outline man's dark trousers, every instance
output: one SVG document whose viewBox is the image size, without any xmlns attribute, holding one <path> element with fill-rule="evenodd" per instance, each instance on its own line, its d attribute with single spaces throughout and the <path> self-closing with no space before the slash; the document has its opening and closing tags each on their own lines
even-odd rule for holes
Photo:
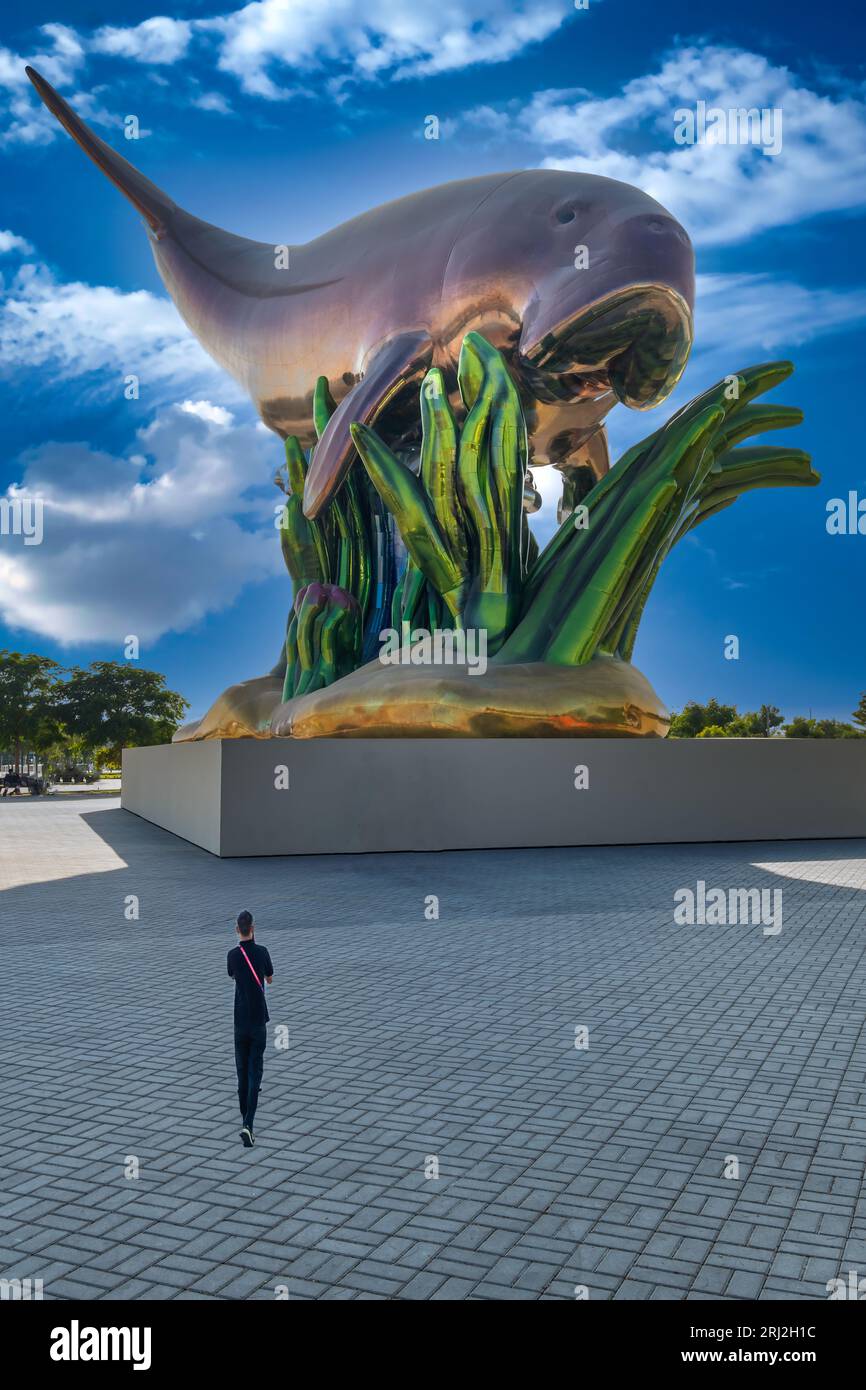
<svg viewBox="0 0 866 1390">
<path fill-rule="evenodd" d="M 244 1125 L 252 1131 L 262 1079 L 264 1055 L 267 1038 L 267 1029 L 264 1023 L 258 1026 L 234 1027 L 235 1056 L 238 1080 L 238 1095 L 240 1111 Z"/>
</svg>

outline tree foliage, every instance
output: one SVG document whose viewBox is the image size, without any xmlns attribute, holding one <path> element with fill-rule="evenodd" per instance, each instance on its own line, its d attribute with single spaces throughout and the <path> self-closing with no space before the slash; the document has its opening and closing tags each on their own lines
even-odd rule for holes
<svg viewBox="0 0 866 1390">
<path fill-rule="evenodd" d="M 55 739 L 58 732 L 55 703 L 60 667 L 54 660 L 35 654 L 23 654 L 3 649 L 0 653 L 0 748 L 14 755 L 16 764 L 20 766 L 21 752 L 40 751 Z"/>
<path fill-rule="evenodd" d="M 162 674 L 125 663 L 96 661 L 86 669 L 74 667 L 62 687 L 59 709 L 60 717 L 68 730 L 82 738 L 89 749 L 108 748 L 118 761 L 122 747 L 141 746 L 169 742 L 183 718 L 187 703 L 180 695 L 167 689 Z"/>
<path fill-rule="evenodd" d="M 834 719 L 819 719 L 797 716 L 789 722 L 785 729 L 786 736 L 790 738 L 859 738 L 866 737 L 866 731 L 856 729 L 852 724 Z"/>
<path fill-rule="evenodd" d="M 74 667 L 65 674 L 58 663 L 36 654 L 23 654 L 5 650 L 0 653 L 0 747 L 12 751 L 21 749 L 59 756 L 63 752 L 79 756 L 82 749 L 92 756 L 98 751 L 119 761 L 121 748 L 168 742 L 180 724 L 188 702 L 179 694 L 167 689 L 163 674 L 120 662 L 96 661 L 87 668 Z"/>
<path fill-rule="evenodd" d="M 721 731 L 719 736 L 724 736 L 725 728 L 738 716 L 735 706 L 722 705 L 714 699 L 710 699 L 704 706 L 694 701 L 687 703 L 682 712 L 672 716 L 669 736 L 689 738 L 699 736 L 704 729 L 713 728 Z"/>
<path fill-rule="evenodd" d="M 740 714 L 735 706 L 721 704 L 713 698 L 703 704 L 689 701 L 680 713 L 672 715 L 669 736 L 678 738 L 709 737 L 765 738 L 783 734 L 787 737 L 843 738 L 866 737 L 866 694 L 865 692 L 853 717 L 864 726 L 860 731 L 852 725 L 835 719 L 816 719 L 797 716 L 786 724 L 781 711 L 775 706 L 763 704 L 758 711 Z"/>
</svg>

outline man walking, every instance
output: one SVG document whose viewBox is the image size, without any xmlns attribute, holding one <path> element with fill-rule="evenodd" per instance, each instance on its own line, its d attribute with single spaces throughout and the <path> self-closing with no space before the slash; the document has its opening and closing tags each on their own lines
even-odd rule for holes
<svg viewBox="0 0 866 1390">
<path fill-rule="evenodd" d="M 245 1147 L 252 1147 L 255 1141 L 253 1127 L 261 1083 L 269 1017 L 265 996 L 265 983 L 270 984 L 273 978 L 273 966 L 268 950 L 254 941 L 254 921 L 249 911 L 241 911 L 237 918 L 238 945 L 228 952 L 227 965 L 228 975 L 235 980 L 234 1023 L 235 1056 L 238 1081 L 238 1097 L 243 1126 L 240 1136 Z"/>
</svg>

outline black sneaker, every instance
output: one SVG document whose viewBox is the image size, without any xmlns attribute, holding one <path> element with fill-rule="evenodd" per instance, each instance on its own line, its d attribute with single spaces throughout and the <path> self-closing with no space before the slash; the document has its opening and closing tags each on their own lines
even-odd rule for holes
<svg viewBox="0 0 866 1390">
<path fill-rule="evenodd" d="M 240 1132 L 240 1136 L 245 1147 L 252 1147 L 255 1141 L 252 1132 L 249 1127 L 245 1126 Z"/>
</svg>

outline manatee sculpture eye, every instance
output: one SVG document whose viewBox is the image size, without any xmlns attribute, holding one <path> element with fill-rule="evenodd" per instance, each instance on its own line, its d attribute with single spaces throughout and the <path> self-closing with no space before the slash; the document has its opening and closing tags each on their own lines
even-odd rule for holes
<svg viewBox="0 0 866 1390">
<path fill-rule="evenodd" d="M 567 224 L 575 219 L 575 208 L 567 205 L 556 210 L 555 216 L 557 221 L 562 224 Z"/>
</svg>

